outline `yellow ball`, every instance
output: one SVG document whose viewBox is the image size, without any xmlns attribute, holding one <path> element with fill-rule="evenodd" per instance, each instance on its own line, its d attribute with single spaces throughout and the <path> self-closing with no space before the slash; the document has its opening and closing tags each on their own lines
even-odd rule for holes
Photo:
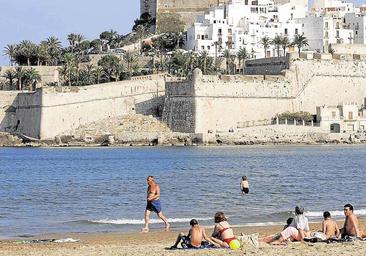
<svg viewBox="0 0 366 256">
<path fill-rule="evenodd" d="M 241 249 L 240 248 L 241 246 L 239 241 L 235 239 L 236 240 L 233 240 L 231 241 L 229 247 L 230 245 L 230 249 L 235 250 Z"/>
</svg>

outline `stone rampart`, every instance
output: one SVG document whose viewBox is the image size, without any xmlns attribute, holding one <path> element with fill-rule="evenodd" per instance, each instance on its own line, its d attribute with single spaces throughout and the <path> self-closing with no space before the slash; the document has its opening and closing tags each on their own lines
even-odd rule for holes
<svg viewBox="0 0 366 256">
<path fill-rule="evenodd" d="M 0 94 L 2 109 L 0 112 L 1 127 L 0 131 L 5 129 L 5 127 L 9 127 L 10 131 L 21 133 L 30 137 L 44 139 L 52 139 L 57 135 L 65 131 L 75 129 L 82 125 L 107 118 L 120 116 L 132 113 L 139 113 L 149 115 L 161 115 L 162 108 L 164 103 L 165 83 L 163 76 L 147 76 L 133 79 L 135 80 L 125 81 L 81 87 L 46 87 L 38 89 L 36 92 L 24 92 L 4 93 Z M 7 106 L 11 106 L 12 114 L 6 114 L 4 110 Z"/>
<path fill-rule="evenodd" d="M 14 103 L 16 100 L 17 96 L 19 92 L 17 91 L 0 91 L 0 132 L 7 131 L 8 131 L 13 128 L 16 123 L 16 119 L 15 115 L 16 107 L 15 108 Z"/>
<path fill-rule="evenodd" d="M 165 106 L 170 118 L 165 120 L 173 131 L 188 131 L 194 133 L 220 132 L 238 128 L 240 123 L 251 121 L 263 121 L 270 120 L 277 114 L 287 111 L 293 112 L 298 111 L 306 111 L 316 115 L 316 107 L 323 105 L 336 105 L 343 102 L 357 102 L 362 103 L 366 93 L 366 62 L 358 61 L 328 60 L 330 61 L 299 60 L 290 63 L 290 69 L 285 71 L 283 76 L 245 76 L 241 78 L 231 77 L 203 76 L 196 72 L 193 81 L 189 82 L 170 84 L 168 82 L 166 91 L 169 104 Z M 184 122 L 182 113 L 191 113 L 187 121 L 190 125 L 181 127 Z M 185 92 L 194 89 L 188 93 L 179 93 L 179 91 Z M 175 120 L 178 115 L 179 125 Z M 178 100 L 179 104 L 175 105 Z M 183 108 L 188 106 L 188 109 Z"/>
</svg>

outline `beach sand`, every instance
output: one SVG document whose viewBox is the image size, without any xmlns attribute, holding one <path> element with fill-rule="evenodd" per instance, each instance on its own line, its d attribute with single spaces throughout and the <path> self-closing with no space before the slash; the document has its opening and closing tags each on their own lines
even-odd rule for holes
<svg viewBox="0 0 366 256">
<path fill-rule="evenodd" d="M 264 244 L 260 244 L 259 248 L 249 247 L 249 246 L 238 251 L 232 251 L 228 249 L 192 250 L 176 250 L 172 251 L 164 249 L 173 244 L 178 233 L 184 230 L 174 230 L 167 232 L 158 230 L 147 234 L 135 233 L 101 233 L 81 234 L 77 233 L 65 234 L 51 234 L 27 239 L 63 238 L 70 237 L 74 239 L 80 239 L 80 242 L 74 243 L 66 243 L 22 244 L 18 243 L 14 240 L 4 240 L 0 242 L 0 255 L 15 256 L 73 256 L 77 255 L 84 256 L 98 256 L 145 255 L 149 256 L 164 255 L 214 255 L 257 255 L 280 256 L 298 255 L 300 256 L 317 255 L 321 256 L 330 255 L 342 255 L 346 256 L 361 255 L 366 255 L 366 242 L 358 241 L 347 243 L 328 244 L 322 243 L 313 244 L 305 243 L 290 243 L 286 246 L 272 246 Z M 250 227 L 234 228 L 235 234 L 238 235 L 242 232 L 246 234 L 260 233 L 260 237 L 276 233 L 282 230 L 282 226 L 268 226 L 264 227 Z M 361 230 L 366 229 L 366 218 L 360 221 Z M 311 224 L 311 229 L 315 231 L 320 228 L 320 224 Z M 207 233 L 212 232 L 208 228 Z"/>
</svg>

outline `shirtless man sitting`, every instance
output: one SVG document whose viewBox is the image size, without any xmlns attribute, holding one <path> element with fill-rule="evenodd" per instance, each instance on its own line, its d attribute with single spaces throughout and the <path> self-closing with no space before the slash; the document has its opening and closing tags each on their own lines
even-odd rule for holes
<svg viewBox="0 0 366 256">
<path fill-rule="evenodd" d="M 149 232 L 149 219 L 151 211 L 155 212 L 161 220 L 165 223 L 165 227 L 167 231 L 170 229 L 170 225 L 166 217 L 163 215 L 162 210 L 160 199 L 160 187 L 155 181 L 153 176 L 148 176 L 147 179 L 148 188 L 147 189 L 147 204 L 145 212 L 145 226 L 142 230 L 143 233 Z"/>
<path fill-rule="evenodd" d="M 323 213 L 324 220 L 322 223 L 322 233 L 324 233 L 326 240 L 331 239 L 335 239 L 339 238 L 340 233 L 338 225 L 336 221 L 331 218 L 331 214 L 327 211 Z"/>
<path fill-rule="evenodd" d="M 182 246 L 184 249 L 189 248 L 195 248 L 197 249 L 205 246 L 205 241 L 217 247 L 219 247 L 220 246 L 215 243 L 206 235 L 205 230 L 202 226 L 199 225 L 197 220 L 193 218 L 190 222 L 191 228 L 189 231 L 188 235 L 183 234 L 185 233 L 180 233 L 178 236 L 176 241 L 174 245 L 169 248 L 172 249 L 177 249 L 178 244 L 182 241 Z"/>
<path fill-rule="evenodd" d="M 350 204 L 346 204 L 344 207 L 345 221 L 344 226 L 341 230 L 341 234 L 342 238 L 350 237 L 352 238 L 361 237 L 361 233 L 358 226 L 359 225 L 357 217 L 354 213 L 353 210 L 354 212 L 353 206 Z"/>
</svg>

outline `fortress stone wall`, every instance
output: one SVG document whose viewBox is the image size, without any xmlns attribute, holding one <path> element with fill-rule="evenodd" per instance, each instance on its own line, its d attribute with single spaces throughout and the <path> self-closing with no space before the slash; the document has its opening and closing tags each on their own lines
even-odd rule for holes
<svg viewBox="0 0 366 256">
<path fill-rule="evenodd" d="M 8 98 L 7 103 L 2 103 L 2 105 L 10 105 L 13 110 L 12 118 L 8 115 L 2 119 L 4 124 L 0 127 L 0 131 L 5 131 L 5 122 L 8 127 L 7 131 L 15 131 L 31 137 L 45 139 L 52 139 L 56 136 L 66 131 L 78 128 L 79 126 L 110 117 L 115 117 L 133 113 L 139 113 L 148 115 L 157 113 L 164 100 L 163 97 L 165 93 L 164 80 L 164 76 L 148 76 L 141 78 L 135 78 L 134 80 L 80 87 L 44 87 L 32 93 L 19 93 Z"/>
<path fill-rule="evenodd" d="M 291 63 L 290 69 L 286 71 L 284 76 L 261 76 L 229 77 L 203 76 L 200 72 L 196 71 L 193 79 L 180 84 L 174 83 L 167 83 L 165 108 L 163 118 L 173 131 L 181 131 L 195 133 L 203 133 L 221 131 L 227 131 L 238 128 L 241 123 L 264 120 L 271 120 L 276 114 L 288 111 L 306 111 L 316 115 L 316 107 L 323 105 L 335 105 L 345 102 L 357 102 L 362 103 L 366 93 L 366 62 L 358 61 L 312 61 L 300 60 Z M 182 113 L 186 113 L 188 122 L 184 122 L 184 117 Z M 185 123 L 190 124 L 185 126 L 179 125 Z M 184 109 L 185 105 L 189 108 Z"/>
</svg>

